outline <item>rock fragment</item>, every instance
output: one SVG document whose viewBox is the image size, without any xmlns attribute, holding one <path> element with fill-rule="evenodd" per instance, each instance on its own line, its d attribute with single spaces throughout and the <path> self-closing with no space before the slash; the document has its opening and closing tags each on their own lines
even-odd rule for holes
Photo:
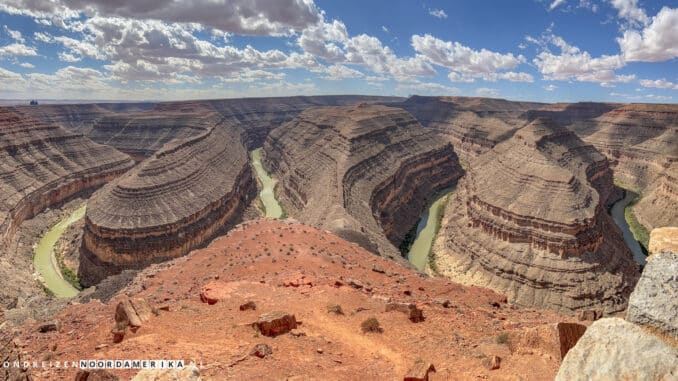
<svg viewBox="0 0 678 381">
<path fill-rule="evenodd" d="M 407 373 L 403 379 L 403 381 L 429 381 L 429 373 L 436 372 L 434 365 L 428 362 L 421 360 L 417 360 Z"/>
<path fill-rule="evenodd" d="M 295 315 L 280 311 L 266 313 L 261 315 L 256 322 L 253 323 L 253 327 L 264 336 L 274 337 L 288 332 L 297 327 L 297 323 Z"/>
</svg>

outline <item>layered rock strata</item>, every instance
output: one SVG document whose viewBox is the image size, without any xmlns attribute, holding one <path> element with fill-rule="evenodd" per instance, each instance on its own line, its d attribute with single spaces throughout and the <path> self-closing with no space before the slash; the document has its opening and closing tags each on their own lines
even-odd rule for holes
<svg viewBox="0 0 678 381">
<path fill-rule="evenodd" d="M 57 126 L 26 118 L 9 108 L 0 108 L 0 189 L 0 241 L 11 240 L 21 223 L 47 208 L 77 194 L 101 185 L 120 175 L 132 167 L 133 161 L 127 156 L 112 148 L 92 142 L 80 134 L 69 132 Z"/>
<path fill-rule="evenodd" d="M 425 129 L 408 113 L 401 109 L 372 105 L 360 105 L 348 107 L 319 107 L 306 110 L 291 122 L 272 131 L 264 144 L 265 165 L 279 181 L 278 196 L 288 214 L 301 221 L 327 229 L 372 251 L 395 258 L 399 257 L 395 247 L 417 219 L 423 207 L 437 192 L 454 184 L 462 172 L 451 144 L 438 140 L 432 131 Z"/>
<path fill-rule="evenodd" d="M 405 102 L 393 105 L 409 111 L 422 125 L 435 131 L 442 137 L 450 141 L 462 160 L 466 162 L 489 150 L 498 143 L 510 137 L 525 121 L 523 114 L 528 110 L 541 108 L 544 104 L 525 102 L 514 102 L 498 99 L 455 97 L 426 97 L 414 96 L 409 98 Z"/>
<path fill-rule="evenodd" d="M 121 178 L 98 191 L 90 200 L 88 205 L 79 274 L 83 284 L 90 285 L 98 282 L 108 275 L 119 273 L 124 269 L 138 269 L 153 263 L 180 256 L 205 244 L 220 231 L 238 221 L 242 210 L 255 194 L 256 185 L 253 179 L 246 149 L 241 141 L 241 133 L 238 129 L 224 128 L 220 117 L 214 113 L 205 117 L 204 123 L 211 126 L 198 135 L 187 139 L 173 141 Z"/>
<path fill-rule="evenodd" d="M 511 139 L 499 144 L 486 154 L 471 162 L 469 171 L 447 204 L 445 216 L 433 249 L 438 270 L 446 276 L 468 283 L 492 288 L 507 295 L 515 304 L 546 307 L 566 312 L 587 308 L 599 308 L 609 313 L 625 310 L 628 297 L 638 277 L 638 271 L 618 229 L 606 212 L 609 196 L 613 190 L 612 175 L 606 158 L 593 147 L 585 143 L 569 130 L 544 119 L 538 119 L 517 131 Z"/>
</svg>

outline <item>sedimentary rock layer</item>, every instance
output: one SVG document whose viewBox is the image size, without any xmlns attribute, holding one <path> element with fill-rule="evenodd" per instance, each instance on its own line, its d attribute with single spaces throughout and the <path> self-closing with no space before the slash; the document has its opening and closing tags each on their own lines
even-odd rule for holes
<svg viewBox="0 0 678 381">
<path fill-rule="evenodd" d="M 473 284 L 489 287 L 506 294 L 517 304 L 539 306 L 565 311 L 596 307 L 612 313 L 623 310 L 638 276 L 638 271 L 618 229 L 606 212 L 609 196 L 613 190 L 612 175 L 607 159 L 592 146 L 582 141 L 574 133 L 547 120 L 538 119 L 516 132 L 512 138 L 502 143 L 470 163 L 470 169 L 447 206 L 443 224 L 434 247 L 438 269 L 446 276 Z"/>
<path fill-rule="evenodd" d="M 74 195 L 105 183 L 127 171 L 134 164 L 130 158 L 112 148 L 94 143 L 80 134 L 69 132 L 60 127 L 24 117 L 10 108 L 0 108 L 0 242 L 12 238 L 18 227 L 25 220 L 32 217 L 46 208 Z"/>
<path fill-rule="evenodd" d="M 498 99 L 455 97 L 428 97 L 412 96 L 402 103 L 394 104 L 395 107 L 400 107 L 411 113 L 422 125 L 435 131 L 442 137 L 450 141 L 462 160 L 466 162 L 489 150 L 498 143 L 510 137 L 517 128 L 525 123 L 524 114 L 528 110 L 541 108 L 544 104 L 524 102 L 514 102 Z"/>
<path fill-rule="evenodd" d="M 240 212 L 252 197 L 256 188 L 248 161 L 247 151 L 241 141 L 241 131 L 224 127 L 219 115 L 213 113 L 204 116 L 202 123 L 207 127 L 200 134 L 183 140 L 174 140 L 124 176 L 95 193 L 88 204 L 79 274 L 84 284 L 94 284 L 108 275 L 119 273 L 122 269 L 141 268 L 152 263 L 183 255 L 192 249 L 204 244 L 217 233 L 240 218 Z"/>
<path fill-rule="evenodd" d="M 408 113 L 401 109 L 382 106 L 359 105 L 347 107 L 319 107 L 306 110 L 289 123 L 272 131 L 264 144 L 265 164 L 279 181 L 278 195 L 287 213 L 298 220 L 327 229 L 372 251 L 393 257 L 400 257 L 392 244 L 398 244 L 417 218 L 422 209 L 436 192 L 452 185 L 462 173 L 451 145 L 438 139 L 432 131 L 425 129 Z"/>
</svg>

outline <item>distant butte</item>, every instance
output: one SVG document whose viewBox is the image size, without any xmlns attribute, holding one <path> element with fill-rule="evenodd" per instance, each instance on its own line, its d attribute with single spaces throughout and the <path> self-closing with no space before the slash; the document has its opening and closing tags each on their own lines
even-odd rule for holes
<svg viewBox="0 0 678 381">
<path fill-rule="evenodd" d="M 588 308 L 600 309 L 608 313 L 623 311 L 639 274 L 630 252 L 623 242 L 620 232 L 607 213 L 610 195 L 613 189 L 612 176 L 607 159 L 592 146 L 585 143 L 569 130 L 546 119 L 537 119 L 519 130 L 510 138 L 470 163 L 470 169 L 447 206 L 442 227 L 434 248 L 437 266 L 443 275 L 467 283 L 491 288 L 508 295 L 513 302 L 521 305 L 545 307 L 567 312 Z"/>
</svg>

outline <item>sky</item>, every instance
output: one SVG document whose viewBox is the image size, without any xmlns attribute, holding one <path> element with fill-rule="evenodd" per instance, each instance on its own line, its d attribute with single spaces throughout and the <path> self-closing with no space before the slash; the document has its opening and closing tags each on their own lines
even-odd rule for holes
<svg viewBox="0 0 678 381">
<path fill-rule="evenodd" d="M 0 0 L 0 99 L 129 100 L 169 100 L 271 96 L 340 94 L 477 96 L 548 102 L 598 101 L 675 103 L 678 99 L 678 0 L 473 0 L 467 1 L 365 0 Z"/>
</svg>

